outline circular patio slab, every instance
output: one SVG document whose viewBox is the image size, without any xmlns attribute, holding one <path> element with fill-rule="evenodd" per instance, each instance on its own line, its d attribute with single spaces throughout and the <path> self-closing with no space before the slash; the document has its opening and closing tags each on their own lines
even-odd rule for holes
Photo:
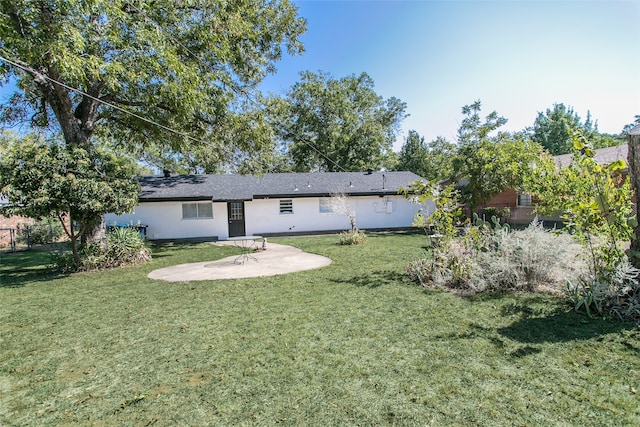
<svg viewBox="0 0 640 427">
<path fill-rule="evenodd" d="M 231 256 L 215 261 L 182 264 L 155 270 L 148 274 L 148 278 L 173 282 L 181 282 L 205 280 L 233 279 L 255 277 L 270 276 L 320 268 L 331 264 L 332 260 L 323 256 L 307 253 L 295 247 L 272 243 L 268 243 L 268 250 L 255 252 L 251 254 L 256 260 L 250 259 L 241 264 L 233 262 L 239 257 L 237 255 Z M 215 244 L 233 244 L 233 242 L 222 241 Z"/>
</svg>

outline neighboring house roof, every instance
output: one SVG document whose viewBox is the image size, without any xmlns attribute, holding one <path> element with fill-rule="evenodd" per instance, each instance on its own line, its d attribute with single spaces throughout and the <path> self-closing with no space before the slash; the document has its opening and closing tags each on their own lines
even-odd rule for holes
<svg viewBox="0 0 640 427">
<path fill-rule="evenodd" d="M 408 188 L 410 182 L 424 179 L 411 172 L 329 172 L 325 173 L 276 173 L 257 176 L 229 174 L 225 175 L 181 175 L 166 177 L 145 177 L 140 180 L 141 188 L 140 201 L 208 200 L 219 201 L 271 198 L 325 197 L 339 193 L 350 195 L 389 195 L 396 194 L 400 188 Z"/>
<path fill-rule="evenodd" d="M 605 165 L 609 164 L 617 160 L 622 160 L 627 161 L 628 151 L 628 144 L 597 149 L 595 151 L 595 155 L 593 158 L 597 163 Z M 557 165 L 561 167 L 566 167 L 570 164 L 573 154 L 566 154 L 553 157 Z"/>
</svg>

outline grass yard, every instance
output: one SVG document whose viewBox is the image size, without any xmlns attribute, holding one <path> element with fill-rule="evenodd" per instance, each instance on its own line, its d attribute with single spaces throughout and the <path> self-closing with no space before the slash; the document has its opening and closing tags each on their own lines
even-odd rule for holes
<svg viewBox="0 0 640 427">
<path fill-rule="evenodd" d="M 423 256 L 426 240 L 422 234 L 372 234 L 362 247 L 338 246 L 338 236 L 269 239 L 332 258 L 335 263 L 322 269 L 266 278 L 180 283 L 153 281 L 146 277 L 151 270 L 171 265 L 217 259 L 235 253 L 236 248 L 199 244 L 156 248 L 153 261 L 141 267 L 59 276 L 46 273 L 47 254 L 33 252 L 5 255 L 0 260 L 0 425 L 191 426 L 217 425 L 410 426 L 480 425 L 485 426 L 640 425 L 640 329 L 619 323 L 592 319 L 567 311 L 561 300 L 547 295 L 487 295 L 465 299 L 443 291 L 425 290 L 409 282 L 403 274 L 408 262 Z"/>
</svg>

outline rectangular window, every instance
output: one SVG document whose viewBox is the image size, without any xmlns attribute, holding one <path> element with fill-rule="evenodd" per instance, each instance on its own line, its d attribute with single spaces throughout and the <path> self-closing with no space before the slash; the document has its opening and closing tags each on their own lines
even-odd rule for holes
<svg viewBox="0 0 640 427">
<path fill-rule="evenodd" d="M 518 206 L 528 207 L 533 205 L 532 204 L 531 195 L 529 194 L 518 193 L 518 198 L 517 203 L 518 201 Z"/>
<path fill-rule="evenodd" d="M 326 198 L 319 198 L 319 213 L 334 213 L 335 209 L 334 204 L 331 198 L 330 198 L 324 197 Z"/>
<path fill-rule="evenodd" d="M 182 203 L 182 215 L 183 219 L 209 219 L 213 218 L 212 203 L 208 202 L 203 202 L 199 203 Z"/>
<path fill-rule="evenodd" d="M 280 214 L 292 214 L 293 212 L 293 204 L 291 199 L 287 199 L 289 200 L 280 200 L 279 205 L 279 210 Z"/>
</svg>

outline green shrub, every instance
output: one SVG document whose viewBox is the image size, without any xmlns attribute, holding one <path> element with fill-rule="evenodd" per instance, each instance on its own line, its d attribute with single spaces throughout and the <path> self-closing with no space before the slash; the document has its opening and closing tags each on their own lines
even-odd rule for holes
<svg viewBox="0 0 640 427">
<path fill-rule="evenodd" d="M 364 243 L 366 239 L 366 235 L 363 231 L 356 228 L 349 231 L 344 231 L 339 234 L 340 242 L 341 245 L 359 245 Z"/>
<path fill-rule="evenodd" d="M 124 228 L 120 227 L 107 234 L 107 239 L 106 256 L 114 263 L 118 265 L 125 264 L 135 264 L 149 260 L 149 252 L 145 245 L 145 241 L 138 231 L 134 228 Z"/>
<path fill-rule="evenodd" d="M 72 253 L 68 250 L 56 250 L 51 252 L 51 263 L 50 268 L 54 269 L 63 273 L 66 273 L 75 271 L 78 269 L 74 262 Z"/>
<path fill-rule="evenodd" d="M 136 265 L 145 262 L 151 258 L 150 251 L 146 247 L 144 239 L 135 228 L 116 228 L 107 233 L 106 241 L 102 244 L 92 244 L 80 250 L 80 265 L 75 265 L 73 258 L 68 251 L 56 252 L 52 254 L 53 265 L 58 269 L 65 272 L 74 271 L 86 271 L 110 268 L 128 265 Z"/>
</svg>

